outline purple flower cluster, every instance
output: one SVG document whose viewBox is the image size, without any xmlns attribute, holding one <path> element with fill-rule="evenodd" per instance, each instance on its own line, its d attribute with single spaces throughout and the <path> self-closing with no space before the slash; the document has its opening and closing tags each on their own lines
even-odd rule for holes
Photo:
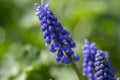
<svg viewBox="0 0 120 80">
<path fill-rule="evenodd" d="M 108 52 L 103 51 L 101 50 L 97 50 L 95 43 L 90 44 L 88 40 L 86 38 L 84 41 L 84 44 L 82 48 L 83 60 L 83 65 L 82 63 L 83 71 L 83 75 L 87 76 L 88 78 L 88 80 L 115 80 L 114 75 L 115 77 L 116 72 L 114 68 L 112 66 L 109 56 Z"/>
<path fill-rule="evenodd" d="M 94 73 L 95 69 L 94 71 L 95 65 L 94 67 L 95 57 L 96 51 L 97 51 L 95 43 L 89 44 L 89 42 L 86 38 L 84 41 L 84 44 L 82 48 L 83 60 L 83 65 L 82 63 L 83 71 L 83 75 L 86 75 L 87 76 L 89 80 L 95 80 Z"/>
<path fill-rule="evenodd" d="M 50 47 L 49 48 L 50 52 L 57 53 L 56 56 L 56 60 L 57 62 L 61 62 L 65 64 L 69 64 L 71 60 L 72 61 L 79 61 L 79 59 L 80 59 L 78 55 L 73 52 L 75 51 L 71 50 L 77 46 L 70 36 L 70 32 L 69 32 L 63 28 L 62 24 L 60 23 L 54 15 L 51 10 L 49 10 L 50 5 L 49 4 L 45 4 L 45 0 L 42 0 L 41 3 L 41 5 L 37 4 L 35 4 L 36 9 L 37 8 L 36 12 L 36 16 L 38 16 L 39 21 L 41 25 L 41 27 L 40 28 L 43 33 L 43 37 L 45 41 L 45 44 Z M 82 48 L 83 60 L 82 69 L 83 67 L 83 75 L 88 77 L 88 80 L 115 80 L 114 75 L 115 77 L 116 72 L 112 67 L 111 61 L 110 61 L 109 57 L 108 52 L 105 52 L 101 50 L 97 50 L 95 42 L 90 44 L 88 40 L 86 38 L 84 41 L 84 44 Z M 120 78 L 117 78 L 117 80 L 120 80 Z"/>
<path fill-rule="evenodd" d="M 115 71 L 113 69 L 110 65 L 109 61 L 106 57 L 106 53 L 101 50 L 97 50 L 97 52 L 95 56 L 95 65 L 94 63 L 95 67 L 95 70 L 96 80 L 115 80 L 114 75 L 115 75 Z"/>
<path fill-rule="evenodd" d="M 46 45 L 49 45 L 50 52 L 57 52 L 56 59 L 57 62 L 63 62 L 65 64 L 69 64 L 70 62 L 70 58 L 71 58 L 75 61 L 79 61 L 79 56 L 77 54 L 76 55 L 72 49 L 73 48 L 77 47 L 76 46 L 75 42 L 73 41 L 71 37 L 69 37 L 70 33 L 66 30 L 63 28 L 62 24 L 58 22 L 56 17 L 54 15 L 51 10 L 49 10 L 50 5 L 48 4 L 45 5 L 45 0 L 42 0 L 41 3 L 41 5 L 37 4 L 35 4 L 36 9 L 37 7 L 36 16 L 38 16 L 41 26 L 41 31 L 43 31 L 43 37 L 45 41 Z"/>
</svg>

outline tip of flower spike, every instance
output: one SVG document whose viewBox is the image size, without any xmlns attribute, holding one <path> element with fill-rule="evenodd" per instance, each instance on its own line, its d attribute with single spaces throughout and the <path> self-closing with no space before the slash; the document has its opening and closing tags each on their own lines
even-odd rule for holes
<svg viewBox="0 0 120 80">
<path fill-rule="evenodd" d="M 84 42 L 85 44 L 89 44 L 89 43 L 88 39 L 85 39 Z"/>
<path fill-rule="evenodd" d="M 50 4 L 46 4 L 45 7 L 47 10 L 50 6 Z"/>
<path fill-rule="evenodd" d="M 50 6 L 50 4 L 45 4 L 45 0 L 41 0 L 41 6 L 37 3 L 36 3 L 33 5 L 37 8 L 43 8 L 48 9 Z"/>
<path fill-rule="evenodd" d="M 45 0 L 41 0 L 41 5 L 43 8 L 45 4 Z"/>
<path fill-rule="evenodd" d="M 96 44 L 94 43 L 93 43 L 89 46 L 92 48 L 96 48 Z"/>
<path fill-rule="evenodd" d="M 33 5 L 37 8 L 41 6 L 37 3 L 36 3 Z"/>
</svg>

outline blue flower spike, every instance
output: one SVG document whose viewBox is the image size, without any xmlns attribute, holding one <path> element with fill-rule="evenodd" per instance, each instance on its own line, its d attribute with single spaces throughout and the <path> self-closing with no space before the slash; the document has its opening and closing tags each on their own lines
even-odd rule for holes
<svg viewBox="0 0 120 80">
<path fill-rule="evenodd" d="M 91 43 L 91 45 L 88 40 L 89 39 L 85 39 L 84 41 L 84 45 L 82 47 L 83 61 L 82 68 L 83 66 L 83 72 L 82 70 L 83 74 L 82 72 L 83 75 L 88 77 L 88 80 L 95 80 L 94 72 L 95 70 L 94 61 L 95 63 L 95 55 L 97 50 L 96 47 L 95 43 Z"/>
<path fill-rule="evenodd" d="M 110 64 L 110 63 L 107 59 L 109 58 L 106 58 L 106 53 L 105 52 L 101 50 L 97 50 L 97 52 L 95 56 L 95 65 L 94 63 L 95 67 L 95 72 L 96 80 L 115 80 L 115 79 L 114 77 L 115 73 L 111 65 Z"/>
<path fill-rule="evenodd" d="M 79 61 L 79 56 L 77 54 L 76 55 L 72 49 L 73 48 L 77 47 L 76 46 L 75 42 L 74 42 L 70 36 L 70 32 L 69 32 L 63 28 L 62 24 L 59 22 L 58 22 L 57 18 L 56 18 L 51 10 L 49 10 L 50 4 L 45 4 L 45 0 L 42 0 L 41 3 L 41 5 L 40 5 L 36 3 L 35 6 L 37 8 L 36 12 L 36 16 L 38 16 L 39 22 L 41 26 L 40 29 L 43 33 L 43 37 L 45 41 L 46 46 L 50 46 L 49 47 L 50 52 L 55 53 L 56 53 L 56 62 L 61 62 L 65 64 L 66 65 L 70 63 L 70 56 L 75 62 Z"/>
</svg>

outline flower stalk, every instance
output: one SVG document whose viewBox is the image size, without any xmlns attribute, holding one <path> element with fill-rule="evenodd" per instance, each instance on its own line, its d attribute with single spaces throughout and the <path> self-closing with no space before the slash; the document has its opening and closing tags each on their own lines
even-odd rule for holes
<svg viewBox="0 0 120 80">
<path fill-rule="evenodd" d="M 79 69 L 74 61 L 70 56 L 69 58 L 71 62 L 71 65 L 73 69 L 77 75 L 79 79 L 80 80 L 81 80 L 81 74 Z"/>
</svg>

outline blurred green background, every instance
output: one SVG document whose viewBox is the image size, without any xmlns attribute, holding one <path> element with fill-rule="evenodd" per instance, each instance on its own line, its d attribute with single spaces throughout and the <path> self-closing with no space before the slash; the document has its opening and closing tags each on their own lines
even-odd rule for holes
<svg viewBox="0 0 120 80">
<path fill-rule="evenodd" d="M 77 76 L 71 68 L 71 66 L 66 66 L 60 63 L 56 63 L 54 57 L 55 59 L 55 54 L 50 54 L 48 47 L 45 46 L 44 41 L 42 37 L 42 32 L 40 31 L 40 27 L 39 22 L 36 16 L 35 17 L 35 12 L 36 8 L 34 7 L 34 3 L 38 3 L 41 1 L 39 0 L 0 0 L 0 80 L 78 80 Z M 89 42 L 94 42 L 97 44 L 97 48 L 100 49 L 104 50 L 109 51 L 111 60 L 114 68 L 117 70 L 117 76 L 120 76 L 120 0 L 46 0 L 49 4 L 50 2 L 51 6 L 50 8 L 58 19 L 63 25 L 65 29 L 69 30 L 71 32 L 71 36 L 74 40 L 78 46 L 73 50 L 80 55 L 81 59 L 81 61 L 76 64 L 78 65 L 80 70 L 82 69 L 81 66 L 82 60 L 81 49 L 83 42 L 84 39 L 87 38 L 91 41 Z"/>
</svg>

